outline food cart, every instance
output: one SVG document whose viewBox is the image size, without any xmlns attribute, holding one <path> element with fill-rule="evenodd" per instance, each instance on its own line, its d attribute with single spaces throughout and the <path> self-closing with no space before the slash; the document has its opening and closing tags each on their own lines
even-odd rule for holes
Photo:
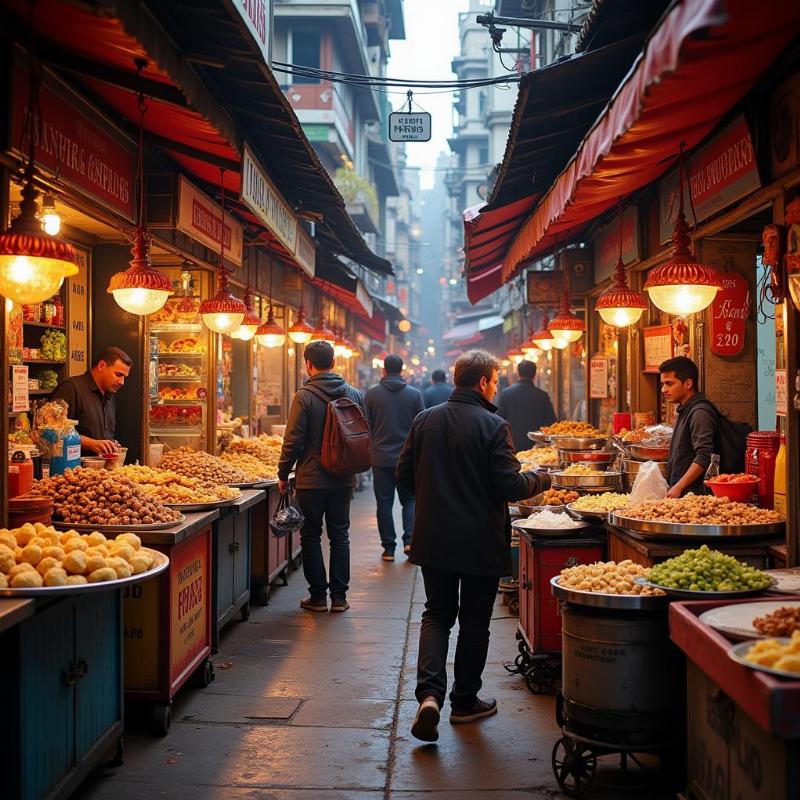
<svg viewBox="0 0 800 800">
<path fill-rule="evenodd" d="M 259 605 L 267 605 L 270 595 L 270 588 L 273 582 L 281 578 L 283 585 L 287 585 L 290 559 L 290 548 L 294 540 L 294 536 L 278 537 L 270 530 L 269 521 L 277 509 L 280 495 L 276 482 L 270 482 L 265 488 L 266 500 L 254 506 L 252 512 L 251 563 L 251 594 Z M 299 542 L 299 532 L 297 536 Z"/>
</svg>

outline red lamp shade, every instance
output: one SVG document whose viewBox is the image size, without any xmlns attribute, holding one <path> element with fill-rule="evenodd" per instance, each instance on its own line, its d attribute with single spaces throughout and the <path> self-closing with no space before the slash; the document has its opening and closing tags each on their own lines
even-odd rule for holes
<svg viewBox="0 0 800 800">
<path fill-rule="evenodd" d="M 150 236 L 146 228 L 141 225 L 136 228 L 132 249 L 132 258 L 129 269 L 115 274 L 110 279 L 106 292 L 111 293 L 119 306 L 130 313 L 140 315 L 149 315 L 155 313 L 164 306 L 173 291 L 172 282 L 165 274 L 152 268 L 150 258 Z"/>
<path fill-rule="evenodd" d="M 554 338 L 549 329 L 549 322 L 547 316 L 545 315 L 541 329 L 535 332 L 532 337 L 532 341 L 543 351 L 548 351 L 552 349 L 554 345 Z"/>
<path fill-rule="evenodd" d="M 324 341 L 329 343 L 334 348 L 336 337 L 334 333 L 328 327 L 321 312 L 320 314 L 317 325 L 317 326 L 314 330 L 310 340 L 311 342 L 318 341 Z"/>
<path fill-rule="evenodd" d="M 270 304 L 267 320 L 259 326 L 256 332 L 256 339 L 258 343 L 268 348 L 273 348 L 281 346 L 285 343 L 286 338 L 286 334 L 282 326 L 276 322 L 272 306 Z"/>
<path fill-rule="evenodd" d="M 288 335 L 291 341 L 297 344 L 304 344 L 310 341 L 315 329 L 307 322 L 304 309 L 301 303 L 296 321 L 288 330 Z"/>
<path fill-rule="evenodd" d="M 211 298 L 201 302 L 199 310 L 204 323 L 210 329 L 218 333 L 229 333 L 237 329 L 243 321 L 246 311 L 245 304 L 231 293 L 224 276 L 220 280 L 220 284 L 216 294 Z"/>
<path fill-rule="evenodd" d="M 635 323 L 647 308 L 647 301 L 644 295 L 629 288 L 622 259 L 620 258 L 617 264 L 614 282 L 600 295 L 595 306 L 603 321 L 610 325 L 618 327 L 625 327 Z"/>
<path fill-rule="evenodd" d="M 578 341 L 585 331 L 586 327 L 585 321 L 573 314 L 570 307 L 569 295 L 567 291 L 562 294 L 562 299 L 558 314 L 549 324 L 549 329 L 555 339 L 571 343 Z"/>
</svg>

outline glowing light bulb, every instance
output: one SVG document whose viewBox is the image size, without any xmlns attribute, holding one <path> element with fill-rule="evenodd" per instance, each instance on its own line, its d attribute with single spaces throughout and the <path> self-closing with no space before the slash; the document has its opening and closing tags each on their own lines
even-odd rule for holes
<svg viewBox="0 0 800 800">
<path fill-rule="evenodd" d="M 605 308 L 598 310 L 602 320 L 607 324 L 620 328 L 629 326 L 637 322 L 645 310 L 642 308 Z"/>
<path fill-rule="evenodd" d="M 119 306 L 130 313 L 138 315 L 150 315 L 161 309 L 169 298 L 170 292 L 157 290 L 146 289 L 141 288 L 114 289 L 112 293 L 114 299 Z"/>
<path fill-rule="evenodd" d="M 202 314 L 204 324 L 210 329 L 218 333 L 229 333 L 239 327 L 244 317 L 244 313 L 213 312 Z"/>
<path fill-rule="evenodd" d="M 41 218 L 44 231 L 51 236 L 55 236 L 59 234 L 61 227 L 61 220 L 59 215 L 55 211 L 44 213 Z"/>
</svg>

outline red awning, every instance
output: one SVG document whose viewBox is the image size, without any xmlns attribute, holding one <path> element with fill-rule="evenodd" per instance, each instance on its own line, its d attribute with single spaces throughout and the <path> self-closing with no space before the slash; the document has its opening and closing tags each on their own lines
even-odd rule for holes
<svg viewBox="0 0 800 800">
<path fill-rule="evenodd" d="M 386 338 L 386 331 L 387 319 L 380 313 L 374 310 L 372 318 L 359 316 L 356 321 L 356 326 L 361 332 L 377 342 L 385 344 Z"/>
<path fill-rule="evenodd" d="M 800 3 L 783 0 L 765 0 L 757 4 L 749 0 L 682 0 L 667 13 L 646 44 L 638 60 L 584 140 L 578 152 L 549 189 L 508 250 L 502 265 L 502 284 L 519 272 L 522 262 L 552 249 L 558 235 L 575 234 L 624 196 L 654 181 L 673 164 L 682 141 L 689 150 L 698 144 L 745 94 L 800 30 Z"/>
</svg>

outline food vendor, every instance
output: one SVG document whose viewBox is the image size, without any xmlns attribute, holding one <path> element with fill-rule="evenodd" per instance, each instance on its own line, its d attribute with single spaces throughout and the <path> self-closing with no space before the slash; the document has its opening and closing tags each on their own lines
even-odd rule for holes
<svg viewBox="0 0 800 800">
<path fill-rule="evenodd" d="M 667 400 L 678 405 L 668 458 L 668 482 L 670 487 L 667 496 L 673 498 L 680 497 L 690 492 L 700 495 L 704 493 L 703 479 L 710 463 L 717 439 L 718 420 L 713 407 L 706 399 L 703 393 L 698 391 L 699 375 L 698 367 L 691 359 L 682 356 L 669 359 L 659 366 L 662 393 Z"/>
<path fill-rule="evenodd" d="M 116 394 L 123 386 L 132 366 L 132 358 L 119 347 L 107 347 L 99 354 L 90 370 L 81 375 L 64 380 L 55 390 L 51 399 L 63 399 L 67 404 L 70 418 L 77 420 L 76 430 L 80 434 L 82 451 L 103 455 L 116 452 L 120 445 L 115 441 L 116 419 Z"/>
</svg>

